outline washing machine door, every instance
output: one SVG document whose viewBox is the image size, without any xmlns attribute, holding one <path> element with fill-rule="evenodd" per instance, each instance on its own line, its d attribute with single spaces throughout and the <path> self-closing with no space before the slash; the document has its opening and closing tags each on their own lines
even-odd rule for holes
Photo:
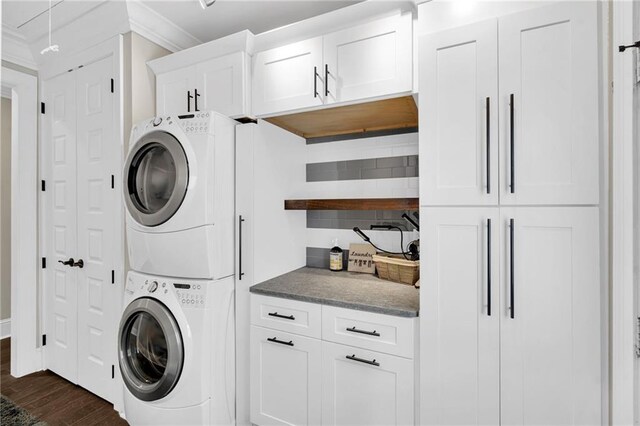
<svg viewBox="0 0 640 426">
<path fill-rule="evenodd" d="M 142 225 L 151 227 L 159 225 L 170 219 L 178 210 L 184 199 L 187 190 L 189 174 L 187 157 L 182 146 L 176 137 L 164 131 L 153 131 L 143 136 L 135 143 L 128 156 L 124 169 L 125 181 L 124 186 L 126 206 L 132 217 Z"/>
<path fill-rule="evenodd" d="M 176 321 L 170 311 L 159 301 L 149 298 L 141 298 L 133 301 L 124 312 L 119 331 L 119 360 L 121 372 L 125 385 L 134 396 L 144 401 L 152 401 L 160 399 L 168 395 L 178 382 L 184 364 L 184 350 L 182 336 Z"/>
</svg>

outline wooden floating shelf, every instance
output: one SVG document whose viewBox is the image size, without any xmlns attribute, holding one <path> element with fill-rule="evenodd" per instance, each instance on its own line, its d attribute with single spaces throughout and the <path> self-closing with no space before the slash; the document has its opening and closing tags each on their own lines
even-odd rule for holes
<svg viewBox="0 0 640 426">
<path fill-rule="evenodd" d="M 285 210 L 415 210 L 419 209 L 419 198 L 359 198 L 355 199 L 321 199 L 285 200 L 284 205 Z"/>
<path fill-rule="evenodd" d="M 418 128 L 418 111 L 414 100 L 412 96 L 401 97 L 344 106 L 325 108 L 306 112 L 291 114 L 268 118 L 265 120 L 307 139 L 312 138 L 333 136 L 366 132 L 412 128 Z"/>
</svg>

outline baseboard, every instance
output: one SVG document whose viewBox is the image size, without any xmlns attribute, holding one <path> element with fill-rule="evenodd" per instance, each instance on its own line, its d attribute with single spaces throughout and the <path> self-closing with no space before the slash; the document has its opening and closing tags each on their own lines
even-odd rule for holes
<svg viewBox="0 0 640 426">
<path fill-rule="evenodd" d="M 9 317 L 8 319 L 0 320 L 0 339 L 3 339 L 11 336 L 11 320 Z"/>
</svg>

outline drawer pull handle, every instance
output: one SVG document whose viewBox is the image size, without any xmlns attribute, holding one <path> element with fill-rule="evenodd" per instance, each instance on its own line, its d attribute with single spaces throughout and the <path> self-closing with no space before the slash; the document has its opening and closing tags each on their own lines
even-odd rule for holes
<svg viewBox="0 0 640 426">
<path fill-rule="evenodd" d="M 357 333 L 374 336 L 379 337 L 380 337 L 380 332 L 379 334 L 376 330 L 372 331 L 361 330 L 356 328 L 355 326 L 354 326 L 350 328 L 346 328 L 346 330 L 350 332 Z"/>
<path fill-rule="evenodd" d="M 291 341 L 287 342 L 285 341 L 279 340 L 275 337 L 273 338 L 267 338 L 268 341 L 275 343 L 277 343 L 289 346 L 294 346 L 294 343 Z"/>
<path fill-rule="evenodd" d="M 276 312 L 271 312 L 267 315 L 279 318 L 291 320 L 295 320 L 295 317 L 292 315 L 287 316 L 285 315 L 279 314 Z"/>
<path fill-rule="evenodd" d="M 377 366 L 379 367 L 380 365 L 381 364 L 374 359 L 372 360 L 368 360 L 356 357 L 354 353 L 353 355 L 347 355 L 346 357 L 347 359 L 363 363 L 370 365 Z"/>
</svg>

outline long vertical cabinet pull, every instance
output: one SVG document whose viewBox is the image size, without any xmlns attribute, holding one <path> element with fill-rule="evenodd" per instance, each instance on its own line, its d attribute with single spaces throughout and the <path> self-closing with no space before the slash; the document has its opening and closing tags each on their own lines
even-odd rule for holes
<svg viewBox="0 0 640 426">
<path fill-rule="evenodd" d="M 487 315 L 491 317 L 491 307 L 492 293 L 491 295 L 492 286 L 491 277 L 492 279 L 491 262 L 492 262 L 491 255 L 491 248 L 492 244 L 491 239 L 491 220 L 489 217 L 487 220 Z"/>
<path fill-rule="evenodd" d="M 187 91 L 187 99 L 188 105 L 187 112 L 191 112 L 190 111 L 191 104 L 190 103 L 193 98 L 190 91 Z"/>
<path fill-rule="evenodd" d="M 238 279 L 241 280 L 243 275 L 244 275 L 244 272 L 242 272 L 242 225 L 245 220 L 242 216 L 243 215 L 239 215 L 238 242 L 239 240 L 238 246 L 239 244 L 238 263 Z"/>
<path fill-rule="evenodd" d="M 509 273 L 510 279 L 510 318 L 513 319 L 515 318 L 515 298 L 514 294 L 515 286 L 514 257 L 515 252 L 514 247 L 514 235 L 515 233 L 514 220 L 512 217 L 509 224 L 510 230 L 510 275 Z"/>
<path fill-rule="evenodd" d="M 316 98 L 318 97 L 317 84 L 317 79 L 318 75 L 317 71 L 317 67 L 314 66 L 314 98 Z"/>
<path fill-rule="evenodd" d="M 328 78 L 329 75 L 328 64 L 325 64 L 325 97 L 327 97 L 329 95 Z"/>
<path fill-rule="evenodd" d="M 489 194 L 491 193 L 490 170 L 490 109 L 490 99 L 488 96 L 486 99 L 486 193 Z"/>
<path fill-rule="evenodd" d="M 198 89 L 194 89 L 194 100 L 195 108 L 194 108 L 197 113 L 199 111 L 198 106 L 198 98 L 200 95 L 197 90 Z"/>
<path fill-rule="evenodd" d="M 510 94 L 510 104 L 509 108 L 510 124 L 510 192 L 513 193 L 515 192 L 515 154 L 514 149 L 515 145 L 514 126 L 514 94 Z"/>
</svg>

